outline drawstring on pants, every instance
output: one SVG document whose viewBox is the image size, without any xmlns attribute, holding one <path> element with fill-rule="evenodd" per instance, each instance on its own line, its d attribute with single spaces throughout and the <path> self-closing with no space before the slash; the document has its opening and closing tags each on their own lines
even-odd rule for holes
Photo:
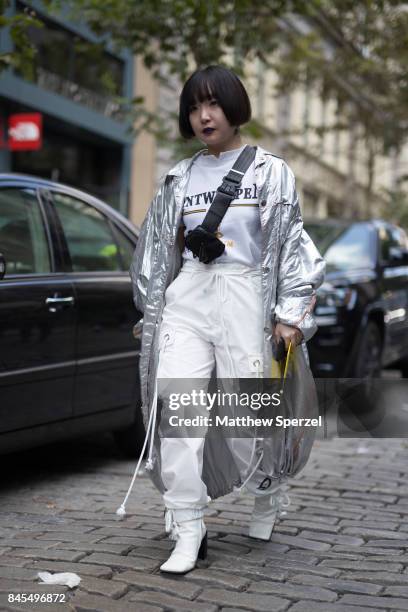
<svg viewBox="0 0 408 612">
<path fill-rule="evenodd" d="M 271 508 L 276 511 L 278 516 L 281 517 L 287 515 L 286 507 L 287 508 L 290 506 L 291 502 L 289 495 L 286 490 L 288 485 L 282 485 L 279 489 L 276 494 L 272 493 L 271 502 Z"/>
<path fill-rule="evenodd" d="M 289 495 L 286 491 L 279 491 L 278 495 L 273 497 L 273 503 L 275 504 L 277 512 L 280 517 L 288 514 L 286 510 L 290 505 L 291 501 Z"/>
<path fill-rule="evenodd" d="M 174 516 L 174 512 L 170 508 L 166 508 L 165 513 L 165 530 L 169 535 L 169 539 L 175 541 L 179 538 L 179 528 Z"/>
<path fill-rule="evenodd" d="M 258 468 L 262 460 L 263 456 L 263 450 L 262 450 L 258 459 L 254 467 L 241 485 L 241 486 L 236 488 L 235 490 L 239 493 L 241 493 L 246 484 L 247 484 L 254 474 Z M 254 451 L 256 444 L 257 439 L 255 436 L 253 446 L 250 463 L 249 462 L 249 467 L 251 466 L 253 459 L 254 453 L 255 455 Z"/>
<path fill-rule="evenodd" d="M 148 457 L 144 469 L 149 470 L 153 469 L 153 461 L 152 457 L 154 438 L 157 416 L 157 401 L 158 389 L 157 376 L 155 381 L 153 398 L 150 413 L 148 424 L 142 449 L 129 487 L 121 506 L 116 511 L 117 515 L 123 518 L 126 514 L 125 506 L 132 490 L 139 471 L 146 447 L 150 437 Z M 163 351 L 170 337 L 169 334 L 164 334 L 164 340 Z M 159 347 L 159 354 L 161 349 Z"/>
</svg>

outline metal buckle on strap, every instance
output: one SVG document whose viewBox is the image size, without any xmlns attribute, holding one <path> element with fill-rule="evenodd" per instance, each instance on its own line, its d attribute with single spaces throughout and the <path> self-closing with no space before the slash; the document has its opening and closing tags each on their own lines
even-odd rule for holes
<svg viewBox="0 0 408 612">
<path fill-rule="evenodd" d="M 244 173 L 233 168 L 231 168 L 227 174 L 223 177 L 223 182 L 232 183 L 238 185 L 240 184 L 245 173 Z M 231 176 L 231 173 L 235 173 L 239 176 L 233 177 L 235 176 Z"/>
<path fill-rule="evenodd" d="M 233 198 L 235 198 L 236 193 L 239 182 L 236 183 L 225 180 L 225 176 L 222 183 L 218 188 L 217 191 Z"/>
<path fill-rule="evenodd" d="M 232 169 L 228 172 L 234 172 L 242 176 L 244 176 L 245 173 L 240 171 L 233 168 L 230 168 Z"/>
</svg>

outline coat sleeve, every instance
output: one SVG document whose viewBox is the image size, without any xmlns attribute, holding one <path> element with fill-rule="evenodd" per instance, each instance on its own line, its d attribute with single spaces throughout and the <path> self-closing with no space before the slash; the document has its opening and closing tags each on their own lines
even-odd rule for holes
<svg viewBox="0 0 408 612">
<path fill-rule="evenodd" d="M 148 290 L 148 286 L 158 248 L 160 237 L 160 233 L 159 206 L 160 200 L 163 196 L 165 181 L 163 181 L 157 193 L 151 203 L 141 228 L 129 272 L 132 280 L 133 296 L 134 303 L 140 317 L 145 311 Z"/>
<path fill-rule="evenodd" d="M 303 223 L 296 191 L 294 174 L 284 162 L 282 173 L 282 201 L 287 210 L 288 217 L 286 234 L 280 252 L 277 287 L 277 299 L 275 311 L 275 321 L 295 326 L 301 330 L 306 341 L 310 339 L 318 329 L 312 313 L 316 298 L 315 299 L 316 289 L 323 283 L 325 268 L 325 263 L 311 239 L 303 228 Z"/>
</svg>

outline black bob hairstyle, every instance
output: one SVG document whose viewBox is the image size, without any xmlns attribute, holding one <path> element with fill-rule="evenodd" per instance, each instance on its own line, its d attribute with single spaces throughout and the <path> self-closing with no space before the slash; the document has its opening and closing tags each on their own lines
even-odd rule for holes
<svg viewBox="0 0 408 612">
<path fill-rule="evenodd" d="M 231 126 L 239 126 L 249 121 L 251 117 L 251 107 L 248 95 L 242 83 L 235 73 L 228 69 L 217 65 L 211 65 L 205 68 L 195 71 L 185 83 L 180 96 L 179 117 L 179 129 L 182 136 L 188 140 L 195 136 L 190 123 L 189 116 L 191 107 L 198 102 L 202 102 L 208 99 L 216 98 Z"/>
</svg>

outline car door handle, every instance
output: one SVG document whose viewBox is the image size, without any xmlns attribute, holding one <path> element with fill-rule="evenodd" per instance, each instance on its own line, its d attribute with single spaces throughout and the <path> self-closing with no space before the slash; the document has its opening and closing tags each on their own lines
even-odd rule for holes
<svg viewBox="0 0 408 612">
<path fill-rule="evenodd" d="M 68 297 L 64 297 L 66 298 L 58 297 L 50 297 L 46 298 L 45 302 L 48 307 L 49 305 L 49 311 L 52 312 L 56 312 L 57 310 L 53 304 L 57 305 L 58 304 L 69 304 L 73 305 L 74 303 L 74 298 L 75 297 L 72 296 Z"/>
<path fill-rule="evenodd" d="M 73 304 L 74 302 L 74 297 L 72 296 L 64 298 L 60 297 L 56 297 L 50 298 L 49 296 L 46 300 L 46 304 L 65 303 L 69 303 Z"/>
</svg>

